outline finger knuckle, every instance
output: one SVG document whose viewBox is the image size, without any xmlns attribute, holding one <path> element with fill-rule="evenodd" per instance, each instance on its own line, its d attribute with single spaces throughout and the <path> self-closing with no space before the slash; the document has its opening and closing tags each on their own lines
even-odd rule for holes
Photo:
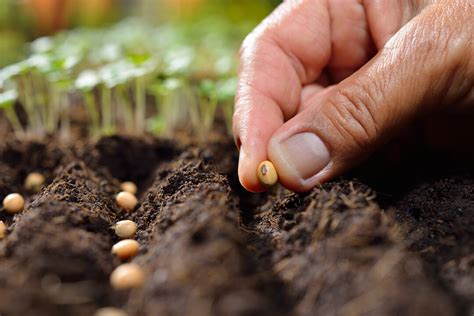
<svg viewBox="0 0 474 316">
<path fill-rule="evenodd" d="M 328 99 L 330 112 L 328 116 L 332 124 L 344 138 L 352 139 L 355 145 L 361 149 L 366 150 L 373 146 L 373 144 L 380 132 L 379 124 L 373 112 L 375 107 L 374 103 L 375 98 L 371 97 L 367 90 L 362 88 L 357 88 L 356 90 L 342 89 L 338 91 L 333 96 Z"/>
<path fill-rule="evenodd" d="M 268 42 L 272 42 L 272 32 L 267 23 L 264 21 L 251 32 L 247 35 L 243 41 L 239 51 L 239 55 L 241 60 L 248 59 L 253 54 L 257 53 L 258 50 L 262 43 Z"/>
</svg>

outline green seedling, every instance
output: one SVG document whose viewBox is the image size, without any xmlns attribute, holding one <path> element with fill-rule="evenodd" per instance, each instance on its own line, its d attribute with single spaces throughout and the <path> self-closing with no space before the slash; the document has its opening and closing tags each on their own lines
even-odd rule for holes
<svg viewBox="0 0 474 316">
<path fill-rule="evenodd" d="M 248 26 L 216 20 L 211 24 L 205 19 L 202 23 L 172 24 L 155 27 L 137 20 L 127 20 L 103 30 L 80 29 L 64 32 L 51 37 L 40 38 L 31 44 L 31 55 L 24 61 L 0 70 L 0 91 L 17 90 L 18 103 L 26 112 L 25 132 L 39 135 L 56 132 L 60 127 L 63 135 L 68 135 L 72 97 L 79 95 L 88 114 L 90 134 L 96 137 L 125 131 L 143 135 L 146 125 L 153 132 L 161 135 L 191 125 L 194 131 L 203 137 L 212 129 L 216 114 L 222 112 L 230 129 L 236 81 L 232 76 L 236 70 L 237 48 L 241 39 L 248 30 Z M 155 97 L 155 108 L 150 107 L 151 96 Z M 148 115 L 153 118 L 146 122 Z"/>
<path fill-rule="evenodd" d="M 99 77 L 102 83 L 100 88 L 101 102 L 101 116 L 102 122 L 101 133 L 107 135 L 115 133 L 117 129 L 116 124 L 116 120 L 114 119 L 113 96 L 113 90 L 118 86 L 127 82 L 129 78 L 128 71 L 128 65 L 121 61 L 106 65 L 99 70 Z"/>
<path fill-rule="evenodd" d="M 93 136 L 98 136 L 100 132 L 100 114 L 97 108 L 95 97 L 94 90 L 101 82 L 99 76 L 95 71 L 89 70 L 85 70 L 79 75 L 74 84 L 76 89 L 82 92 L 83 99 L 90 119 L 91 124 L 90 131 Z"/>
<path fill-rule="evenodd" d="M 165 105 L 167 100 L 168 95 L 168 91 L 163 84 L 161 79 L 154 82 L 147 87 L 147 92 L 153 96 L 155 105 L 156 111 L 155 115 L 151 118 L 149 120 L 147 124 L 147 130 L 157 135 L 164 135 L 166 131 L 167 125 L 165 118 L 165 114 L 166 110 Z"/>
<path fill-rule="evenodd" d="M 28 79 L 28 73 L 31 69 L 31 65 L 28 61 L 24 61 L 16 64 L 11 65 L 2 69 L 0 76 L 2 82 L 2 86 L 10 83 L 17 87 L 17 97 L 21 102 L 26 113 L 27 119 L 27 125 L 30 130 L 37 131 L 38 120 L 36 112 L 34 106 L 34 100 L 32 96 L 31 85 L 30 81 Z"/>
<path fill-rule="evenodd" d="M 48 64 L 43 67 L 39 67 L 38 69 L 47 79 L 50 85 L 51 105 L 46 106 L 48 110 L 46 122 L 48 121 L 46 131 L 51 134 L 56 128 L 58 121 L 62 138 L 68 138 L 70 133 L 70 126 L 71 114 L 70 116 L 71 100 L 69 94 L 74 88 L 74 81 L 71 75 L 72 71 L 79 61 L 81 59 L 76 56 L 69 56 L 64 58 L 60 57 L 51 57 Z"/>
<path fill-rule="evenodd" d="M 18 98 L 18 94 L 16 90 L 8 90 L 0 93 L 0 109 L 4 112 L 12 127 L 17 137 L 22 137 L 24 134 L 24 130 L 21 124 L 14 107 L 15 103 Z"/>
<path fill-rule="evenodd" d="M 142 134 L 145 130 L 146 124 L 146 91 L 147 77 L 151 75 L 156 69 L 157 63 L 150 55 L 146 54 L 136 54 L 127 56 L 133 65 L 133 68 L 131 68 L 131 75 L 134 80 L 134 87 L 133 87 L 135 99 L 135 130 L 138 134 Z"/>
<path fill-rule="evenodd" d="M 70 102 L 69 91 L 71 91 L 74 83 L 70 80 L 65 78 L 61 80 L 57 79 L 52 83 L 52 87 L 53 95 L 52 101 L 53 107 L 49 107 L 50 111 L 50 116 L 49 120 L 51 125 L 48 129 L 48 131 L 51 129 L 55 129 L 55 125 L 58 121 L 59 123 L 61 137 L 67 139 L 70 135 L 70 129 L 71 119 L 70 110 L 71 106 Z"/>
<path fill-rule="evenodd" d="M 154 97 L 157 109 L 157 113 L 151 121 L 150 130 L 157 134 L 162 134 L 170 132 L 179 126 L 186 118 L 186 111 L 187 105 L 185 102 L 181 102 L 182 92 L 186 85 L 183 79 L 175 78 L 171 78 L 163 80 L 159 80 L 153 83 L 149 88 L 149 90 Z"/>
<path fill-rule="evenodd" d="M 195 129 L 201 137 L 205 136 L 210 131 L 213 126 L 218 101 L 216 87 L 216 82 L 209 80 L 203 80 L 200 84 L 198 88 L 199 93 L 200 97 L 199 103 L 197 108 L 199 112 L 194 122 Z M 201 129 L 199 125 L 203 126 Z"/>
<path fill-rule="evenodd" d="M 45 54 L 51 52 L 54 47 L 54 42 L 52 38 L 50 37 L 40 37 L 33 41 L 30 46 L 31 50 L 34 54 Z"/>
<path fill-rule="evenodd" d="M 163 70 L 165 75 L 169 77 L 177 76 L 181 76 L 185 75 L 192 64 L 195 56 L 195 52 L 193 48 L 188 46 L 178 46 L 176 47 L 172 47 L 164 53 L 164 65 Z"/>
</svg>

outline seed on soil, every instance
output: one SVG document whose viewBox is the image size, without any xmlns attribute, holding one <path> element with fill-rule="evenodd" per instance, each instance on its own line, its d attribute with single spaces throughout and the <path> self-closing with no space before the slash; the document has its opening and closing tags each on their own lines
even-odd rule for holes
<svg viewBox="0 0 474 316">
<path fill-rule="evenodd" d="M 26 189 L 35 193 L 38 193 L 41 189 L 45 182 L 45 178 L 42 174 L 35 172 L 29 173 L 25 180 L 25 184 L 24 184 Z"/>
<path fill-rule="evenodd" d="M 143 284 L 145 279 L 145 275 L 141 267 L 136 264 L 132 263 L 127 263 L 119 266 L 113 271 L 110 277 L 110 281 L 112 286 L 116 289 L 127 289 L 138 288 Z"/>
<path fill-rule="evenodd" d="M 3 221 L 0 221 L 0 240 L 4 238 L 5 238 L 6 234 L 7 227 L 6 226 Z"/>
<path fill-rule="evenodd" d="M 128 181 L 121 183 L 120 187 L 122 191 L 128 192 L 135 195 L 136 194 L 138 190 L 136 185 L 135 184 L 135 183 Z"/>
<path fill-rule="evenodd" d="M 116 197 L 116 201 L 118 206 L 130 212 L 131 211 L 135 208 L 138 203 L 136 196 L 128 192 L 122 191 Z"/>
<path fill-rule="evenodd" d="M 25 204 L 25 200 L 24 199 L 20 194 L 16 193 L 12 193 L 12 194 L 7 195 L 3 201 L 3 206 L 5 211 L 10 214 L 14 214 L 20 212 L 24 209 Z"/>
<path fill-rule="evenodd" d="M 105 307 L 97 310 L 94 314 L 94 316 L 128 316 L 128 313 L 121 309 L 113 307 Z"/>
<path fill-rule="evenodd" d="M 140 245 L 138 242 L 132 239 L 127 239 L 120 241 L 112 246 L 112 253 L 122 260 L 125 260 L 135 256 L 138 252 Z"/>
<path fill-rule="evenodd" d="M 134 236 L 137 230 L 137 224 L 134 222 L 130 220 L 124 220 L 117 222 L 115 226 L 115 232 L 118 237 L 123 238 L 130 238 Z"/>
<path fill-rule="evenodd" d="M 258 179 L 262 186 L 267 187 L 271 187 L 277 183 L 278 181 L 278 175 L 276 170 L 272 162 L 268 161 L 263 161 L 258 167 L 257 171 L 257 175 Z"/>
</svg>

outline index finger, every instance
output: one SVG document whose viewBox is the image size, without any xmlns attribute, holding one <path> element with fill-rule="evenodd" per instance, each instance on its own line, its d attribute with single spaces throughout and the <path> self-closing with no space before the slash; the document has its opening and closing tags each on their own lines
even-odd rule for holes
<svg viewBox="0 0 474 316">
<path fill-rule="evenodd" d="M 256 192 L 265 190 L 258 182 L 256 172 L 258 164 L 267 159 L 267 145 L 270 138 L 283 123 L 297 113 L 300 103 L 302 86 L 316 80 L 329 62 L 331 54 L 330 25 L 330 19 L 326 1 L 287 1 L 282 4 L 247 37 L 241 49 L 241 63 L 239 73 L 239 84 L 237 94 L 233 128 L 237 144 L 240 148 L 239 169 L 239 178 L 241 183 L 246 189 Z"/>
</svg>

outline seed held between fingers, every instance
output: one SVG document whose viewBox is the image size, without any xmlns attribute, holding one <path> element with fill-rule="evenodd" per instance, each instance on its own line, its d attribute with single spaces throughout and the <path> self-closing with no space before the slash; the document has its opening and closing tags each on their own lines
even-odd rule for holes
<svg viewBox="0 0 474 316">
<path fill-rule="evenodd" d="M 6 234 L 7 228 L 3 221 L 0 221 L 0 240 L 4 238 L 5 238 Z"/>
<path fill-rule="evenodd" d="M 278 175 L 276 170 L 272 162 L 268 161 L 262 161 L 264 162 L 260 163 L 257 169 L 257 176 L 259 181 L 261 185 L 267 188 L 274 186 L 278 181 Z"/>
<path fill-rule="evenodd" d="M 134 236 L 137 230 L 137 224 L 134 222 L 130 220 L 124 220 L 117 222 L 115 226 L 115 232 L 118 237 L 123 238 L 130 238 Z"/>
<path fill-rule="evenodd" d="M 45 182 L 45 178 L 42 174 L 35 172 L 29 173 L 25 180 L 25 187 L 26 189 L 35 193 L 38 193 L 41 189 Z"/>
<path fill-rule="evenodd" d="M 110 281 L 112 286 L 116 289 L 127 289 L 138 288 L 144 283 L 145 279 L 145 275 L 142 269 L 137 264 L 131 263 L 127 263 L 119 266 L 113 271 L 110 277 Z"/>
<path fill-rule="evenodd" d="M 96 312 L 94 314 L 94 316 L 128 316 L 128 313 L 121 309 L 113 307 L 106 307 L 96 310 Z"/>
<path fill-rule="evenodd" d="M 3 206 L 5 211 L 10 214 L 14 214 L 20 212 L 24 209 L 25 204 L 25 200 L 24 199 L 20 194 L 16 193 L 12 193 L 12 194 L 7 195 L 3 201 Z"/>
<path fill-rule="evenodd" d="M 136 196 L 128 192 L 122 191 L 116 197 L 116 201 L 118 206 L 130 212 L 131 211 L 135 208 L 138 203 Z"/>
<path fill-rule="evenodd" d="M 136 194 L 138 190 L 136 185 L 135 184 L 135 183 L 128 181 L 121 183 L 120 187 L 122 191 L 128 192 L 135 195 Z"/>
<path fill-rule="evenodd" d="M 122 260 L 125 260 L 135 256 L 138 252 L 140 245 L 138 242 L 132 239 L 125 239 L 113 245 L 112 249 L 112 253 Z"/>
</svg>

